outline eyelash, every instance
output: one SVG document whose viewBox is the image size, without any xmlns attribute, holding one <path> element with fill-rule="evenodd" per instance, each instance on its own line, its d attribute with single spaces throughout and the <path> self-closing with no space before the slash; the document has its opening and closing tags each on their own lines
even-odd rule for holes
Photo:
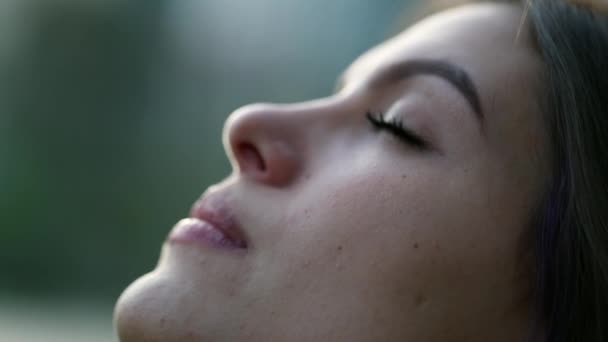
<svg viewBox="0 0 608 342">
<path fill-rule="evenodd" d="M 421 150 L 427 149 L 428 145 L 425 141 L 403 125 L 402 121 L 398 119 L 387 120 L 383 113 L 373 113 L 369 110 L 365 116 L 375 129 L 387 131 L 409 145 Z"/>
</svg>

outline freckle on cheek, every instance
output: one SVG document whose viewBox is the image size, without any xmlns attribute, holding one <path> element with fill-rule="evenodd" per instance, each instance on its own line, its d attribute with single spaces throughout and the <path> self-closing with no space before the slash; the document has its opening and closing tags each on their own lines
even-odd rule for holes
<svg viewBox="0 0 608 342">
<path fill-rule="evenodd" d="M 419 247 L 419 245 L 416 241 L 413 245 L 414 250 L 415 249 L 418 249 Z"/>
<path fill-rule="evenodd" d="M 419 308 L 425 305 L 428 300 L 426 296 L 424 294 L 420 293 L 415 296 L 414 301 L 415 306 Z"/>
</svg>

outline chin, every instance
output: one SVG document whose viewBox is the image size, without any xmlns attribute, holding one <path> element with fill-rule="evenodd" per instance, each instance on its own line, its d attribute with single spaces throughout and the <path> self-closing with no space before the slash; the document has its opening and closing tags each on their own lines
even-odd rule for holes
<svg viewBox="0 0 608 342">
<path fill-rule="evenodd" d="M 188 298 L 185 294 L 185 289 L 179 287 L 172 283 L 170 278 L 156 270 L 142 276 L 130 285 L 121 295 L 116 304 L 114 312 L 114 323 L 117 334 L 121 342 L 140 342 L 173 341 L 178 342 L 195 341 L 200 342 L 209 340 L 187 327 L 189 319 L 182 319 L 188 316 L 189 309 L 184 305 Z"/>
</svg>

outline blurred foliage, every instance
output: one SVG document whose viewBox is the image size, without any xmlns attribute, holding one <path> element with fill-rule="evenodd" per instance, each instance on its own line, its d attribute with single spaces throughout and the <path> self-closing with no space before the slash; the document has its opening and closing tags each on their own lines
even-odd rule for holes
<svg viewBox="0 0 608 342">
<path fill-rule="evenodd" d="M 405 6 L 404 0 L 338 0 L 334 1 L 234 0 L 126 1 L 76 0 L 5 0 L 0 7 L 0 154 L 0 292 L 33 295 L 71 295 L 115 298 L 131 280 L 154 266 L 163 237 L 206 187 L 230 172 L 221 145 L 222 123 L 232 110 L 251 101 L 298 101 L 330 94 L 335 77 L 359 54 L 385 38 Z"/>
</svg>

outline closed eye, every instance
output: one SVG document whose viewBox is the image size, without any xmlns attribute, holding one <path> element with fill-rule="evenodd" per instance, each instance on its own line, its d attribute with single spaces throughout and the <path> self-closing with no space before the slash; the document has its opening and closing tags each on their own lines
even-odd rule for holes
<svg viewBox="0 0 608 342">
<path fill-rule="evenodd" d="M 398 119 L 387 120 L 383 113 L 373 113 L 369 110 L 366 114 L 367 119 L 375 129 L 387 131 L 406 143 L 420 150 L 424 150 L 428 148 L 428 144 L 411 130 L 404 126 L 402 121 Z"/>
</svg>

